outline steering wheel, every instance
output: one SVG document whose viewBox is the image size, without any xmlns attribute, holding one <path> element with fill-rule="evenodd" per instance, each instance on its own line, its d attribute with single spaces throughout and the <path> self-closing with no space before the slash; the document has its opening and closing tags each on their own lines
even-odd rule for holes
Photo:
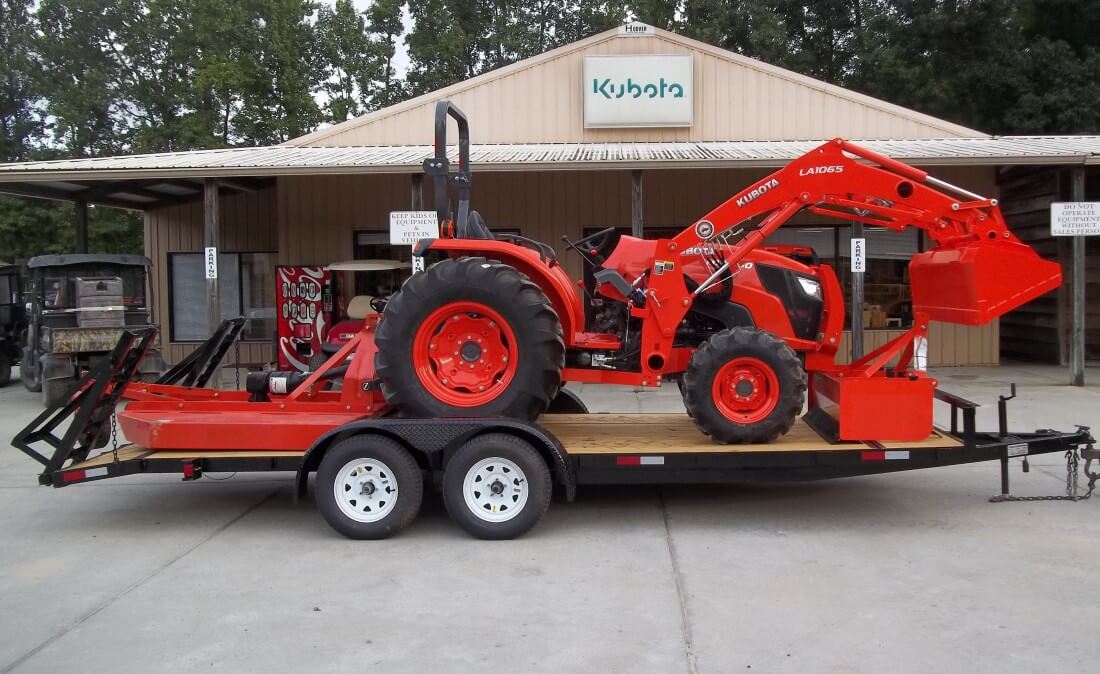
<svg viewBox="0 0 1100 674">
<path fill-rule="evenodd" d="M 615 232 L 617 228 L 613 227 L 608 227 L 608 228 L 601 230 L 580 239 L 574 242 L 574 245 L 581 246 L 589 241 L 597 238 L 604 237 Z"/>
</svg>

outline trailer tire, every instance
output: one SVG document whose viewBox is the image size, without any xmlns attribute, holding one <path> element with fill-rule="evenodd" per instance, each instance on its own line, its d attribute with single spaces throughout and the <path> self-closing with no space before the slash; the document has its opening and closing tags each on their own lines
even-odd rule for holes
<svg viewBox="0 0 1100 674">
<path fill-rule="evenodd" d="M 11 381 L 12 362 L 10 357 L 6 354 L 0 352 L 0 387 L 6 386 Z"/>
<path fill-rule="evenodd" d="M 351 539 L 372 540 L 388 538 L 408 526 L 418 514 L 423 498 L 423 476 L 415 460 L 397 441 L 377 435 L 357 435 L 338 442 L 327 451 L 318 468 L 315 492 L 316 505 L 324 518 L 333 529 Z M 386 496 L 395 494 L 390 501 Z"/>
<path fill-rule="evenodd" d="M 524 440 L 509 434 L 493 433 L 475 437 L 460 447 L 447 463 L 443 478 L 443 496 L 448 513 L 457 524 L 470 534 L 478 538 L 492 540 L 512 539 L 521 536 L 537 524 L 548 509 L 552 493 L 551 474 L 545 460 L 532 445 Z M 488 489 L 478 489 L 479 485 L 489 485 Z"/>
<path fill-rule="evenodd" d="M 533 420 L 544 412 L 560 388 L 565 349 L 560 320 L 542 289 L 514 268 L 479 256 L 444 260 L 411 277 L 387 304 L 375 338 L 378 349 L 375 365 L 387 403 L 405 415 L 419 417 L 475 417 L 498 416 Z"/>
<path fill-rule="evenodd" d="M 682 389 L 686 410 L 700 430 L 722 444 L 770 443 L 790 430 L 804 406 L 807 381 L 805 370 L 797 354 L 782 340 L 768 332 L 753 328 L 738 327 L 715 333 L 695 350 L 683 377 Z"/>
</svg>

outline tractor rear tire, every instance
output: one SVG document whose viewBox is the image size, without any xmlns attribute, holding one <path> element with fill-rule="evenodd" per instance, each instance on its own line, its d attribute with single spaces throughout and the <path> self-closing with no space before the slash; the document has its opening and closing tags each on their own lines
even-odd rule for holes
<svg viewBox="0 0 1100 674">
<path fill-rule="evenodd" d="M 752 328 L 738 327 L 715 333 L 696 350 L 683 376 L 682 388 L 685 406 L 696 425 L 716 442 L 723 444 L 769 443 L 790 430 L 803 408 L 807 385 L 806 373 L 796 353 L 783 341 L 770 333 Z"/>
<path fill-rule="evenodd" d="M 426 417 L 461 417 L 500 416 L 533 420 L 545 411 L 560 388 L 565 349 L 560 320 L 543 291 L 513 267 L 480 257 L 446 259 L 411 277 L 387 304 L 377 332 L 376 370 L 387 402 L 405 416 Z"/>
</svg>

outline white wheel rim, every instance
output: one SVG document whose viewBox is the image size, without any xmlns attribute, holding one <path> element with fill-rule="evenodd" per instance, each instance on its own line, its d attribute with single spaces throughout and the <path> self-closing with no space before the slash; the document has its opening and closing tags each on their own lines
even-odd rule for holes
<svg viewBox="0 0 1100 674">
<path fill-rule="evenodd" d="M 467 471 L 463 484 L 463 493 L 466 506 L 478 518 L 486 522 L 499 523 L 510 521 L 522 512 L 527 502 L 529 490 L 525 474 L 516 463 L 504 458 L 493 457 L 480 460 Z"/>
<path fill-rule="evenodd" d="M 358 458 L 347 463 L 337 473 L 334 482 L 334 491 L 335 501 L 344 515 L 353 520 L 367 523 L 378 522 L 391 513 L 396 504 L 398 496 L 398 486 L 394 473 L 385 463 L 373 458 Z"/>
</svg>

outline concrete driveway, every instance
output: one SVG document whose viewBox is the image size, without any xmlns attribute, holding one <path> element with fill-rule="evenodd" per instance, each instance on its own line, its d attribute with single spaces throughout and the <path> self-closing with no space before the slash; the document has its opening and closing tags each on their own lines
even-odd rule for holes
<svg viewBox="0 0 1100 674">
<path fill-rule="evenodd" d="M 6 443 L 38 410 L 38 398 L 14 384 L 0 393 L 0 672 L 428 672 L 956 672 L 1096 672 L 1094 629 L 1100 622 L 1100 497 L 1087 502 L 987 503 L 999 484 L 994 463 L 800 485 L 582 489 L 574 504 L 556 499 L 543 523 L 521 540 L 495 543 L 472 540 L 449 522 L 437 495 L 428 495 L 419 522 L 394 540 L 351 542 L 330 531 L 313 507 L 312 498 L 293 506 L 289 474 L 217 476 L 186 484 L 167 476 L 138 476 L 56 490 L 35 486 L 36 464 Z M 938 371 L 943 387 L 990 406 L 1011 380 L 1022 384 L 1012 415 L 1018 430 L 1100 423 L 1100 388 L 1070 389 L 1058 369 L 1004 367 Z M 669 411 L 680 407 L 674 387 L 643 393 L 587 387 L 580 392 L 596 411 Z M 1064 464 L 1059 456 L 1034 459 L 1031 474 L 1012 473 L 1019 494 L 1053 494 L 1063 490 Z M 992 406 L 979 419 L 987 429 L 996 421 Z"/>
</svg>

